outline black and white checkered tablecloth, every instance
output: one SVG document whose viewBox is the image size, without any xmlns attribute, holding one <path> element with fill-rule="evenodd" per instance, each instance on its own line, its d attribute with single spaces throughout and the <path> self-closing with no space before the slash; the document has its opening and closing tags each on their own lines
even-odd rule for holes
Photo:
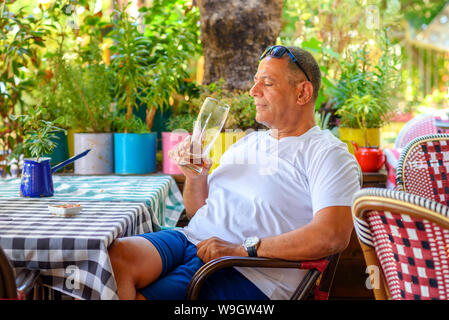
<svg viewBox="0 0 449 320">
<path fill-rule="evenodd" d="M 144 202 L 78 201 L 71 202 L 81 204 L 83 208 L 78 215 L 71 217 L 61 217 L 50 214 L 48 208 L 48 204 L 61 204 L 61 201 L 23 198 L 25 199 L 0 199 L 0 245 L 16 269 L 24 268 L 32 270 L 39 270 L 44 284 L 77 298 L 86 299 L 117 299 L 117 288 L 107 250 L 114 239 L 152 231 L 151 213 Z"/>
</svg>

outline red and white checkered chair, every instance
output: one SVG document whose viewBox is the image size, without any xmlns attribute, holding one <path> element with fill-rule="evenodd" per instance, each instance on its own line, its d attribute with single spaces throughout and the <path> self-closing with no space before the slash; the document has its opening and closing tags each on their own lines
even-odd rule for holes
<svg viewBox="0 0 449 320">
<path fill-rule="evenodd" d="M 359 190 L 354 197 L 352 208 L 355 229 L 362 249 L 369 274 L 369 280 L 366 284 L 374 290 L 374 295 L 377 300 L 391 299 L 396 300 L 425 300 L 430 299 L 449 300 L 449 258 L 448 254 L 449 238 L 449 207 L 433 200 L 401 191 L 373 188 Z"/>
<path fill-rule="evenodd" d="M 401 149 L 406 147 L 409 142 L 418 137 L 426 135 L 438 133 L 438 128 L 435 124 L 435 121 L 442 120 L 442 115 L 424 114 L 413 119 L 408 122 L 401 130 L 395 140 L 395 149 Z"/>
<path fill-rule="evenodd" d="M 437 126 L 448 122 L 448 115 L 442 112 L 441 114 L 427 114 L 419 116 L 409 121 L 401 130 L 395 140 L 395 146 L 391 149 L 385 149 L 384 152 L 386 156 L 386 160 L 385 164 L 388 174 L 387 189 L 396 189 L 396 172 L 400 155 L 404 148 L 414 139 L 426 135 L 448 132 L 446 128 Z"/>
<path fill-rule="evenodd" d="M 449 206 L 449 182 L 448 178 L 449 170 L 449 134 L 433 134 L 416 138 L 410 142 L 402 152 L 398 162 L 396 174 L 397 189 L 403 191 L 425 197 Z"/>
</svg>

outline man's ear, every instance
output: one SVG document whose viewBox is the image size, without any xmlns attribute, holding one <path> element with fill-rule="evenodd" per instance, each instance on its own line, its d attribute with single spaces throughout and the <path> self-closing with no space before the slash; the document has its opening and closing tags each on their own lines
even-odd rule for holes
<svg viewBox="0 0 449 320">
<path fill-rule="evenodd" d="M 301 81 L 297 86 L 297 100 L 298 104 L 303 105 L 307 104 L 312 98 L 313 94 L 313 88 L 312 84 L 308 81 Z"/>
</svg>

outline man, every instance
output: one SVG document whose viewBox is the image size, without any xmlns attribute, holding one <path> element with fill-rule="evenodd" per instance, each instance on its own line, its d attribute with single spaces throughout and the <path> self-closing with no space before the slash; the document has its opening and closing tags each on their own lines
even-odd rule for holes
<svg viewBox="0 0 449 320">
<path fill-rule="evenodd" d="M 208 166 L 200 175 L 180 166 L 186 178 L 183 196 L 187 214 L 191 220 L 184 229 L 158 232 L 116 240 L 109 250 L 120 299 L 183 299 L 191 277 L 204 263 L 222 256 L 254 256 L 292 260 L 314 260 L 342 251 L 348 244 L 352 228 L 350 206 L 353 194 L 358 190 L 357 167 L 354 157 L 349 154 L 346 146 L 328 131 L 322 131 L 315 123 L 314 116 L 315 104 L 321 80 L 320 70 L 314 58 L 301 48 L 276 46 L 269 48 L 262 56 L 250 93 L 254 98 L 257 111 L 256 120 L 271 129 L 264 132 L 254 132 L 241 139 L 224 153 L 219 167 L 208 177 Z M 221 270 L 207 280 L 200 293 L 200 299 L 288 299 L 305 273 L 299 269 L 229 268 Z M 179 146 L 174 157 L 181 164 L 186 147 L 185 143 Z"/>
</svg>

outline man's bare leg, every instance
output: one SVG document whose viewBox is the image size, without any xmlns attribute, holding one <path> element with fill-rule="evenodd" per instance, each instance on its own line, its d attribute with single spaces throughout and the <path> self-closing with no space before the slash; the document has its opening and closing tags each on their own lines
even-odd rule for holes
<svg viewBox="0 0 449 320">
<path fill-rule="evenodd" d="M 137 298 L 141 299 L 145 297 L 137 293 L 137 288 L 142 288 L 150 284 L 158 278 L 162 271 L 162 261 L 158 251 L 150 241 L 142 237 L 129 237 L 127 238 L 118 238 L 112 243 L 108 250 L 117 285 L 118 295 L 121 300 L 133 300 Z"/>
</svg>

